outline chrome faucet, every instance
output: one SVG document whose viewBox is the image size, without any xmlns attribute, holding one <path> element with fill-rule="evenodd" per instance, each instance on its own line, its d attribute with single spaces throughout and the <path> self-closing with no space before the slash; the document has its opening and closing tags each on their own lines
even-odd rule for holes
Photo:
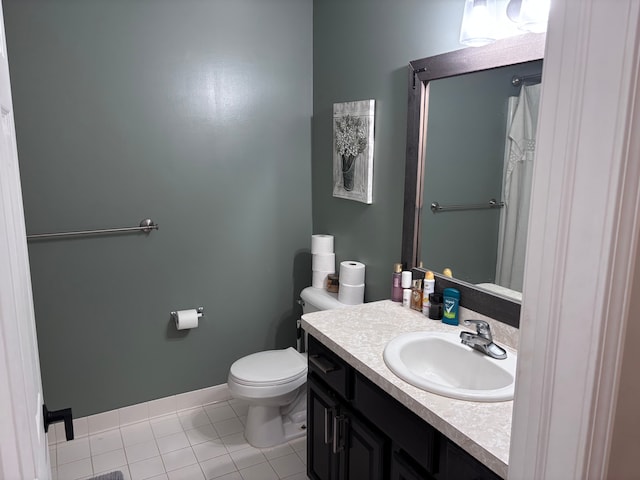
<svg viewBox="0 0 640 480">
<path fill-rule="evenodd" d="M 480 320 L 465 320 L 464 323 L 467 326 L 475 325 L 476 329 L 476 334 L 466 331 L 460 332 L 460 337 L 462 343 L 475 349 L 495 359 L 505 359 L 507 356 L 507 351 L 495 344 L 493 340 L 489 325 L 486 321 Z"/>
</svg>

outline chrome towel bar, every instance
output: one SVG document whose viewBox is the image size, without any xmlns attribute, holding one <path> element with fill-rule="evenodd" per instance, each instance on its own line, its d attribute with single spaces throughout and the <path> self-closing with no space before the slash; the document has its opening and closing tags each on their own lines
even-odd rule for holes
<svg viewBox="0 0 640 480">
<path fill-rule="evenodd" d="M 501 201 L 499 202 L 492 198 L 487 203 L 481 204 L 452 205 L 441 205 L 437 202 L 433 202 L 430 207 L 433 213 L 436 213 L 444 211 L 465 210 L 486 209 L 493 209 L 502 208 L 506 205 Z"/>
<path fill-rule="evenodd" d="M 540 83 L 541 81 L 541 73 L 536 74 L 526 75 L 519 75 L 513 76 L 511 82 L 513 86 L 519 86 L 525 82 Z"/>
<path fill-rule="evenodd" d="M 43 239 L 48 238 L 78 236 L 93 235 L 130 232 L 140 232 L 149 233 L 153 230 L 158 230 L 159 226 L 150 219 L 145 219 L 140 222 L 139 226 L 129 227 L 115 228 L 99 229 L 78 231 L 51 233 L 44 233 L 27 235 L 27 240 Z"/>
</svg>

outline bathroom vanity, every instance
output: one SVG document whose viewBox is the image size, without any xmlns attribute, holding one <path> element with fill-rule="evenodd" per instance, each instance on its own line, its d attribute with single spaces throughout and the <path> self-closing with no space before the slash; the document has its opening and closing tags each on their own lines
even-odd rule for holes
<svg viewBox="0 0 640 480">
<path fill-rule="evenodd" d="M 491 479 L 506 478 L 507 471 L 512 408 L 512 401 L 488 403 L 458 400 L 430 393 L 412 386 L 394 375 L 384 364 L 383 352 L 387 343 L 401 333 L 413 331 L 433 331 L 460 332 L 463 328 L 450 326 L 428 319 L 418 312 L 407 309 L 392 301 L 379 301 L 336 311 L 319 312 L 302 316 L 302 324 L 309 336 L 308 411 L 308 475 L 314 480 L 345 479 Z M 504 346 L 504 333 L 493 330 L 496 341 Z"/>
</svg>

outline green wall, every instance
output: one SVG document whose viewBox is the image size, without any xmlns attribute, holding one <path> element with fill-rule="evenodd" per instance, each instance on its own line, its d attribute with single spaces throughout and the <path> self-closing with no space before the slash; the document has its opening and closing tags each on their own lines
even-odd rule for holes
<svg viewBox="0 0 640 480">
<path fill-rule="evenodd" d="M 313 7 L 313 46 L 314 80 L 312 177 L 313 181 L 313 228 L 315 233 L 332 233 L 335 237 L 336 261 L 357 260 L 367 264 L 365 300 L 370 301 L 390 298 L 392 265 L 400 260 L 401 249 L 407 112 L 407 66 L 409 61 L 461 48 L 458 39 L 464 1 L 445 0 L 315 0 Z M 373 205 L 368 205 L 332 197 L 332 103 L 365 99 L 376 99 Z"/>
<path fill-rule="evenodd" d="M 72 407 L 77 417 L 225 382 L 229 366 L 235 359 L 254 351 L 295 344 L 295 319 L 301 314 L 295 301 L 301 289 L 310 284 L 312 60 L 312 0 L 144 0 L 132 1 L 93 0 L 3 0 L 27 227 L 29 233 L 132 225 L 149 216 L 161 226 L 159 232 L 32 242 L 29 247 L 44 394 L 50 409 Z M 206 315 L 197 330 L 177 332 L 170 321 L 169 311 L 204 306 Z"/>
<path fill-rule="evenodd" d="M 76 417 L 224 382 L 231 362 L 252 351 L 293 344 L 297 294 L 310 282 L 309 238 L 312 232 L 335 234 L 337 261 L 355 259 L 367 264 L 367 301 L 389 298 L 392 266 L 400 258 L 406 136 L 407 64 L 411 60 L 456 49 L 463 3 L 446 0 L 315 0 L 224 0 L 139 0 L 135 2 L 96 0 L 3 0 L 28 232 L 129 225 L 151 216 L 161 227 L 151 234 L 29 243 L 43 381 L 49 408 L 73 407 Z M 375 98 L 374 204 L 368 205 L 332 197 L 332 103 Z M 170 324 L 169 311 L 203 305 L 207 315 L 197 330 L 178 334 Z"/>
</svg>

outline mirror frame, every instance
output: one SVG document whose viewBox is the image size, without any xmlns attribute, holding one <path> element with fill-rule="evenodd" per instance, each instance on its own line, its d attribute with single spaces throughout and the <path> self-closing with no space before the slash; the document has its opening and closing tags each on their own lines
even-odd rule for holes
<svg viewBox="0 0 640 480">
<path fill-rule="evenodd" d="M 408 100 L 406 154 L 403 219 L 402 246 L 401 258 L 404 268 L 414 270 L 417 275 L 424 275 L 425 269 L 416 268 L 420 254 L 420 219 L 423 209 L 423 184 L 426 158 L 425 153 L 429 87 L 429 81 L 543 59 L 546 34 L 530 34 L 506 38 L 484 47 L 470 47 L 434 56 L 411 61 L 408 66 Z M 453 286 L 461 291 L 461 306 L 491 317 L 513 326 L 519 327 L 520 302 L 480 289 L 469 283 L 459 280 L 436 275 L 436 291 Z"/>
</svg>

